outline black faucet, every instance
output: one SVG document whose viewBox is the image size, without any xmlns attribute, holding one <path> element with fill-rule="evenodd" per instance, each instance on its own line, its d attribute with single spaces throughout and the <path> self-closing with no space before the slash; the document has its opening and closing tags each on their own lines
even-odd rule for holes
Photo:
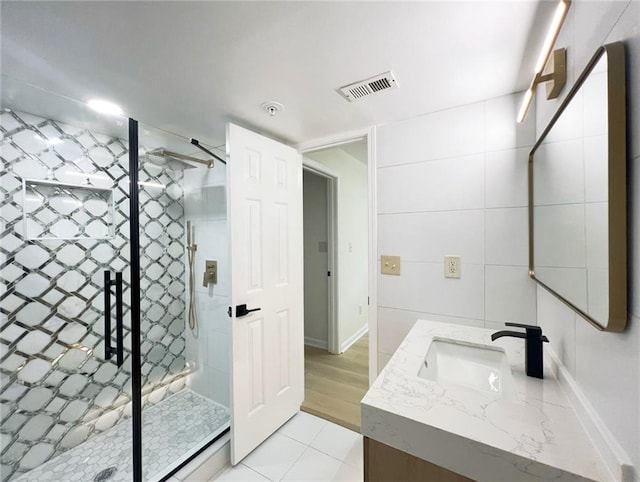
<svg viewBox="0 0 640 482">
<path fill-rule="evenodd" d="M 538 326 L 507 322 L 505 326 L 525 328 L 526 332 L 520 332 L 505 330 L 499 331 L 491 335 L 492 341 L 505 336 L 523 338 L 526 340 L 525 349 L 525 368 L 527 376 L 543 379 L 543 352 L 542 343 L 549 341 L 546 336 L 542 335 L 542 329 Z"/>
</svg>

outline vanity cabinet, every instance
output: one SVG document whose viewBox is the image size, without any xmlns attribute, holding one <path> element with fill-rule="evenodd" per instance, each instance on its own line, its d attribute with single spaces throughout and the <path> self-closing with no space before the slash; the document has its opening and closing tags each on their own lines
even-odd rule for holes
<svg viewBox="0 0 640 482">
<path fill-rule="evenodd" d="M 379 442 L 368 437 L 364 437 L 364 482 L 394 482 L 398 481 L 409 482 L 472 482 L 473 480 L 409 454 Z"/>
<path fill-rule="evenodd" d="M 418 320 L 361 400 L 361 432 L 364 437 L 364 480 L 372 482 L 463 481 L 546 481 L 587 482 L 620 480 L 611 474 L 622 474 L 626 469 L 616 463 L 609 468 L 578 417 L 575 409 L 548 365 L 544 367 L 544 379 L 526 376 L 523 340 L 505 337 L 492 341 L 494 330 L 426 320 Z M 438 365 L 438 376 L 434 381 L 424 369 L 441 360 L 429 358 L 429 354 L 453 344 L 498 353 L 499 364 L 485 353 L 484 361 L 492 370 L 488 377 L 480 370 L 475 377 L 455 378 L 461 370 L 445 370 L 445 365 Z M 464 360 L 466 350 L 457 350 L 455 355 L 461 364 Z M 487 377 L 493 381 L 488 389 L 483 385 Z M 500 387 L 495 385 L 499 376 Z"/>
</svg>

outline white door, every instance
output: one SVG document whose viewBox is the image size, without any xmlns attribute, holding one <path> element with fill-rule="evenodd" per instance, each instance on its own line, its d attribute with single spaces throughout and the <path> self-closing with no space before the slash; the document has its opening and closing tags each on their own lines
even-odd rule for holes
<svg viewBox="0 0 640 482">
<path fill-rule="evenodd" d="M 302 157 L 295 149 L 230 123 L 227 128 L 230 245 L 231 249 L 231 328 L 232 340 L 231 463 L 237 464 L 299 410 L 304 397 L 303 298 Z M 236 316 L 241 304 L 251 311 L 246 315 Z"/>
</svg>

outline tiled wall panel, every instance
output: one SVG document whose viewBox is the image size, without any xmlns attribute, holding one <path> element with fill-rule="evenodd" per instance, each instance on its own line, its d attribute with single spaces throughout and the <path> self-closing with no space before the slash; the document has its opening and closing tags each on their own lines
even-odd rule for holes
<svg viewBox="0 0 640 482">
<path fill-rule="evenodd" d="M 2 481 L 22 473 L 117 423 L 126 413 L 131 391 L 129 257 L 128 142 L 27 114 L 4 110 L 0 114 L 2 169 L 0 173 L 0 279 L 3 285 L 0 294 L 0 352 L 2 440 Z M 140 196 L 141 290 L 142 374 L 145 393 L 179 379 L 184 371 L 184 245 L 182 172 L 165 171 L 149 164 L 140 171 Z M 124 271 L 125 364 L 118 370 L 113 359 L 104 361 L 103 270 Z M 27 192 L 27 219 L 33 219 L 30 233 L 45 232 L 50 239 L 25 239 L 22 178 L 43 180 L 84 186 L 80 190 L 61 186 L 44 189 L 39 183 Z M 93 187 L 112 189 L 114 214 L 110 218 L 100 197 L 91 197 Z M 115 342 L 115 317 L 113 313 L 113 329 Z"/>
<path fill-rule="evenodd" d="M 401 257 L 401 276 L 378 275 L 378 354 L 391 355 L 417 318 L 422 318 L 469 325 L 494 327 L 506 321 L 535 323 L 535 284 L 528 276 L 527 199 L 527 169 L 528 153 L 534 141 L 535 117 L 520 125 L 516 123 L 519 95 L 510 95 L 433 113 L 417 118 L 379 127 L 376 131 L 378 226 L 378 255 L 397 255 Z M 444 255 L 460 255 L 462 259 L 461 279 L 444 278 Z"/>
<path fill-rule="evenodd" d="M 627 161 L 628 219 L 628 328 L 621 334 L 599 332 L 552 295 L 538 286 L 537 303 L 538 321 L 549 338 L 551 346 L 616 442 L 634 465 L 636 480 L 640 475 L 640 188 L 640 61 L 640 3 L 636 1 L 604 2 L 577 1 L 573 3 L 556 44 L 567 49 L 567 87 L 571 87 L 599 45 L 617 41 L 624 41 L 626 70 Z M 537 132 L 541 133 L 570 89 L 566 88 L 555 101 L 546 101 L 542 95 L 537 98 Z M 602 179 L 602 173 L 584 172 L 588 188 L 586 194 L 589 201 L 598 201 L 603 197 L 593 186 L 595 180 Z M 602 241 L 589 233 L 586 248 L 591 267 L 595 262 L 594 250 L 601 250 Z M 587 300 L 587 290 L 593 289 L 590 271 L 589 282 L 581 282 L 581 294 L 573 294 Z M 582 118 L 566 122 L 567 131 L 582 125 Z M 585 148 L 585 158 L 597 153 L 591 148 Z M 569 281 L 574 287 L 579 282 Z"/>
<path fill-rule="evenodd" d="M 194 391 L 227 407 L 230 405 L 230 327 L 231 320 L 226 312 L 230 303 L 230 282 L 231 278 L 229 256 L 226 196 L 226 166 L 218 162 L 213 169 L 196 169 L 185 171 L 184 181 L 185 197 L 185 220 L 192 222 L 197 249 L 194 264 L 196 284 L 195 289 L 195 296 L 198 325 L 197 330 L 186 329 L 186 357 L 189 362 L 195 363 L 196 369 L 188 377 L 187 384 Z M 218 279 L 216 283 L 203 288 L 201 281 L 204 270 L 205 260 L 216 260 L 218 264 Z"/>
</svg>

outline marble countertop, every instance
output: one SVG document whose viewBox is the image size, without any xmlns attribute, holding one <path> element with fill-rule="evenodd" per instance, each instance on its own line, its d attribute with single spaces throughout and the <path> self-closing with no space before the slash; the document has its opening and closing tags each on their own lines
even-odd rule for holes
<svg viewBox="0 0 640 482">
<path fill-rule="evenodd" d="M 363 435 L 478 481 L 581 481 L 586 480 L 605 481 L 614 480 L 592 443 L 556 379 L 545 362 L 544 380 L 527 377 L 524 371 L 524 340 L 504 337 L 492 342 L 490 336 L 495 330 L 484 329 L 423 320 L 418 320 L 391 359 L 370 388 L 361 403 L 362 420 L 361 429 Z M 444 386 L 417 376 L 431 342 L 434 336 L 466 342 L 503 347 L 511 367 L 516 391 L 515 399 L 497 399 L 488 394 L 462 387 Z"/>
</svg>

